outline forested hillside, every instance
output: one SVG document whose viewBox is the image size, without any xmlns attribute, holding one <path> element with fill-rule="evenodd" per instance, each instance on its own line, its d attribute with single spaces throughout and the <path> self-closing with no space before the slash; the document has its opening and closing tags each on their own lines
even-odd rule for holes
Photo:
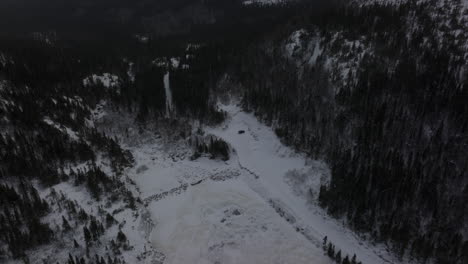
<svg viewBox="0 0 468 264">
<path fill-rule="evenodd" d="M 257 6 L 250 6 L 242 16 L 237 16 L 244 7 L 241 2 L 162 1 L 155 3 L 144 1 L 73 1 L 67 6 L 60 1 L 50 1 L 46 4 L 34 0 L 0 2 L 0 23 L 4 29 L 0 36 L 0 260 L 30 263 L 133 263 L 147 260 L 164 262 L 164 255 L 153 248 L 145 236 L 135 234 L 134 227 L 139 226 L 149 235 L 153 225 L 139 197 L 138 189 L 128 179 L 127 170 L 135 165 L 131 152 L 123 149 L 120 135 L 107 135 L 96 121 L 105 110 L 124 113 L 132 117 L 131 126 L 142 130 L 149 124 L 168 126 L 193 120 L 214 124 L 223 120 L 224 114 L 215 108 L 216 98 L 211 93 L 227 67 L 224 54 L 235 46 L 234 42 L 244 43 L 265 24 L 278 20 L 276 14 L 284 13 L 279 7 L 270 7 L 268 12 Z M 215 155 L 227 156 L 225 143 L 218 140 L 198 149 Z M 167 74 L 171 87 L 175 113 L 168 117 L 165 112 L 167 102 L 164 79 Z M 241 30 L 240 24 L 253 24 L 250 31 Z M 230 28 L 236 28 L 236 32 L 223 32 Z M 263 14 L 261 18 L 251 21 L 258 14 Z"/>
<path fill-rule="evenodd" d="M 334 8 L 319 16 L 299 16 L 276 33 L 266 37 L 260 46 L 249 49 L 239 69 L 233 74 L 233 82 L 240 84 L 245 106 L 274 128 L 284 141 L 313 156 L 325 158 L 333 168 L 331 184 L 321 187 L 320 202 L 335 217 L 345 216 L 354 229 L 368 233 L 378 241 L 387 241 L 400 256 L 417 257 L 424 261 L 434 259 L 439 263 L 464 263 L 468 261 L 468 210 L 466 203 L 468 196 L 467 152 L 468 138 L 468 87 L 467 12 L 461 1 L 404 1 L 396 3 L 365 3 L 355 1 L 340 8 Z"/>
<path fill-rule="evenodd" d="M 317 199 L 328 214 L 343 221 L 366 241 L 383 243 L 403 262 L 468 264 L 468 5 L 465 0 L 437 0 L 263 1 L 214 0 L 142 1 L 75 0 L 70 2 L 22 0 L 0 2 L 0 66 L 0 263 L 165 263 L 166 258 L 150 237 L 154 224 L 150 211 L 152 202 L 199 186 L 210 180 L 223 181 L 245 174 L 257 180 L 262 177 L 240 163 L 239 153 L 249 153 L 236 150 L 220 136 L 237 140 L 247 133 L 257 139 L 258 147 L 271 147 L 268 140 L 258 141 L 268 131 L 240 112 L 250 112 L 275 132 L 284 143 L 318 163 L 321 175 L 330 168 L 331 180 L 317 179 L 300 183 L 311 204 Z M 158 187 L 149 197 L 138 183 L 148 169 L 137 160 L 143 157 L 158 165 L 152 177 L 185 172 L 168 191 Z M 317 244 L 286 206 L 267 197 L 268 206 L 302 238 L 301 243 Z M 357 263 L 356 257 L 335 254 L 325 238 L 324 250 L 337 263 Z M 229 221 L 247 212 L 230 208 L 219 222 Z M 259 230 L 266 232 L 268 224 L 252 227 L 244 222 L 249 233 Z M 289 171 L 289 176 L 312 177 L 310 172 Z M 222 107 L 221 103 L 230 99 L 241 104 Z M 223 241 L 209 249 L 220 250 L 229 243 Z M 203 161 L 215 167 L 213 174 L 202 166 Z M 262 209 L 259 219 L 270 218 L 270 214 Z M 258 128 L 263 134 L 245 129 L 247 125 Z M 246 197 L 262 197 L 250 189 Z M 323 183 L 316 194 L 312 189 L 317 182 Z"/>
</svg>

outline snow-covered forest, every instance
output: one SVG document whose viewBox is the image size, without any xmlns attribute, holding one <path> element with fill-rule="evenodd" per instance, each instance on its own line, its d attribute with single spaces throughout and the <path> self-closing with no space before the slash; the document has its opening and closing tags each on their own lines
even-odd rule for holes
<svg viewBox="0 0 468 264">
<path fill-rule="evenodd" d="M 464 0 L 352 0 L 342 1 L 144 0 L 48 1 L 22 0 L 0 2 L 0 213 L 0 263 L 118 264 L 123 263 L 216 263 L 415 264 L 419 263 L 468 264 L 468 3 Z"/>
</svg>

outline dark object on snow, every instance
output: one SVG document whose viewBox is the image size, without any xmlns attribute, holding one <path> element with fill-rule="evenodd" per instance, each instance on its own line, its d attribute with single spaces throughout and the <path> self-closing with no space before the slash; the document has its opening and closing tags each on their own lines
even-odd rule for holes
<svg viewBox="0 0 468 264">
<path fill-rule="evenodd" d="M 191 186 L 194 186 L 199 184 L 204 180 L 199 180 L 199 181 L 192 183 L 191 182 Z"/>
<path fill-rule="evenodd" d="M 244 134 L 246 132 L 244 130 L 240 130 L 239 129 L 238 134 Z"/>
</svg>

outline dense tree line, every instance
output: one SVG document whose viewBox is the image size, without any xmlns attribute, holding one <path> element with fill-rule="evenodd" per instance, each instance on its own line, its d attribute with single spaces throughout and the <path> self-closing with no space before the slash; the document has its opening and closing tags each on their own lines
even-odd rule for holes
<svg viewBox="0 0 468 264">
<path fill-rule="evenodd" d="M 358 261 L 356 256 L 355 254 L 351 257 L 349 257 L 349 255 L 342 256 L 341 250 L 337 249 L 336 248 L 334 244 L 330 241 L 329 241 L 327 236 L 325 236 L 323 240 L 322 248 L 325 254 L 333 261 L 338 264 L 362 264 L 362 262 Z"/>
<path fill-rule="evenodd" d="M 408 1 L 397 5 L 374 4 L 345 6 L 331 9 L 317 17 L 302 15 L 295 18 L 293 23 L 266 37 L 258 46 L 247 50 L 234 77 L 234 82 L 241 84 L 245 108 L 252 110 L 262 119 L 276 128 L 276 132 L 284 141 L 313 156 L 326 159 L 332 167 L 332 179 L 329 186 L 321 186 L 320 201 L 331 215 L 347 217 L 354 228 L 360 231 L 369 232 L 378 240 L 386 242 L 401 256 L 417 257 L 423 260 L 434 259 L 439 263 L 464 263 L 468 261 L 468 239 L 463 235 L 467 230 L 468 209 L 465 204 L 468 192 L 467 158 L 468 132 L 468 93 L 466 51 L 467 36 L 459 29 L 466 29 L 466 20 L 459 1 L 419 3 L 415 1 Z M 297 66 L 296 60 L 284 55 L 284 34 L 303 27 L 313 36 L 304 38 L 311 42 L 318 38 L 322 52 L 315 63 Z M 343 64 L 350 66 L 343 76 Z"/>
<path fill-rule="evenodd" d="M 229 144 L 222 139 L 212 135 L 200 135 L 196 134 L 190 138 L 189 142 L 193 149 L 193 154 L 191 158 L 193 160 L 199 158 L 203 154 L 209 154 L 210 158 L 213 159 L 219 158 L 225 161 L 229 160 L 230 156 L 230 148 Z"/>
<path fill-rule="evenodd" d="M 0 257 L 8 252 L 13 258 L 17 258 L 25 256 L 25 250 L 41 244 L 49 242 L 53 236 L 53 232 L 48 225 L 41 222 L 41 217 L 47 214 L 49 206 L 46 201 L 40 198 L 38 192 L 32 185 L 28 184 L 23 180 L 21 180 L 17 189 L 7 184 L 0 184 L 0 210 L 0 242 L 7 245 L 7 252 L 0 251 Z"/>
<path fill-rule="evenodd" d="M 61 233 L 43 219 L 50 214 L 48 202 L 40 197 L 36 188 L 48 188 L 65 181 L 73 180 L 74 184 L 85 186 L 95 199 L 125 200 L 131 206 L 136 201 L 117 178 L 124 169 L 132 164 L 133 158 L 129 152 L 122 149 L 116 139 L 107 136 L 90 125 L 91 111 L 100 100 L 116 98 L 116 93 L 97 86 L 90 87 L 83 85 L 82 80 L 88 74 L 90 69 L 97 69 L 100 63 L 89 61 L 84 57 L 80 64 L 72 51 L 48 46 L 34 41 L 10 40 L 2 43 L 2 55 L 7 53 L 8 60 L 0 63 L 0 199 L 0 234 L 0 259 L 19 258 L 27 260 L 27 251 L 39 246 L 53 242 L 53 238 L 62 237 Z M 104 232 L 102 225 L 73 203 L 63 205 L 68 208 L 66 217 L 62 216 L 62 231 L 68 233 L 77 222 L 90 221 L 88 227 L 94 239 Z M 95 165 L 98 155 L 108 159 L 114 175 L 108 175 Z M 89 164 L 90 169 L 75 171 L 71 168 L 79 164 Z M 115 69 L 119 69 L 121 65 L 117 63 Z"/>
</svg>

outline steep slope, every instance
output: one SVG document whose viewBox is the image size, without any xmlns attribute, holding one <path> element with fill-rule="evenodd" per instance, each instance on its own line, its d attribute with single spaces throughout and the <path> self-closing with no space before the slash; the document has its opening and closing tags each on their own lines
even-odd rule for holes
<svg viewBox="0 0 468 264">
<path fill-rule="evenodd" d="M 87 61 L 86 56 L 79 57 L 75 54 L 65 57 L 62 49 L 34 41 L 7 49 L 0 65 L 0 202 L 0 261 L 7 263 L 130 263 L 149 260 L 161 261 L 161 255 L 153 249 L 147 237 L 152 227 L 147 211 L 137 199 L 134 187 L 126 183 L 123 174 L 125 169 L 132 166 L 133 160 L 131 153 L 122 149 L 116 139 L 98 131 L 94 122 L 103 104 L 97 102 L 119 96 L 126 79 L 110 73 L 91 74 L 81 66 Z M 23 52 L 24 44 L 29 52 Z"/>
</svg>

